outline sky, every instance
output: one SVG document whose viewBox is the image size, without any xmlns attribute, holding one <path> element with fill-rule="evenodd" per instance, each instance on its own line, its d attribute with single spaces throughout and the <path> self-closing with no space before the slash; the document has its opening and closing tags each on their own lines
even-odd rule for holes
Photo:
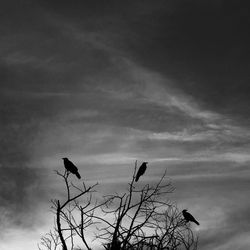
<svg viewBox="0 0 250 250">
<path fill-rule="evenodd" d="M 149 162 L 143 181 L 159 178 L 165 169 L 175 188 L 172 199 L 176 201 L 180 209 L 188 208 L 200 223 L 200 227 L 193 227 L 199 235 L 199 248 L 203 250 L 244 250 L 250 248 L 250 202 L 249 198 L 250 172 L 249 168 L 250 158 L 250 62 L 249 7 L 245 1 L 199 0 L 174 0 L 82 1 L 12 0 L 1 4 L 0 15 L 0 147 L 0 250 L 35 250 L 41 236 L 53 227 L 53 216 L 50 211 L 50 200 L 61 194 L 61 182 L 53 170 L 63 170 L 62 157 L 67 157 L 75 163 L 86 183 L 99 182 L 101 190 L 118 190 L 121 183 L 126 184 L 131 176 L 135 160 Z"/>
</svg>

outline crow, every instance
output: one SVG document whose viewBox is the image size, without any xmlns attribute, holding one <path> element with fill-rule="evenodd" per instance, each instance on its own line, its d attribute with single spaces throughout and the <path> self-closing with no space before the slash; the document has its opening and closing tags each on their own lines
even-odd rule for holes
<svg viewBox="0 0 250 250">
<path fill-rule="evenodd" d="M 187 209 L 184 209 L 182 212 L 183 216 L 187 223 L 188 222 L 191 221 L 189 222 L 194 222 L 195 224 L 200 225 L 198 221 L 189 213 L 188 214 Z"/>
<path fill-rule="evenodd" d="M 135 181 L 136 182 L 139 180 L 140 176 L 141 176 L 145 173 L 147 166 L 146 164 L 149 162 L 143 162 L 138 171 L 136 176 Z"/>
<path fill-rule="evenodd" d="M 71 174 L 75 174 L 78 178 L 79 179 L 81 178 L 80 173 L 79 175 L 78 169 L 69 159 L 65 157 L 66 158 L 62 158 L 64 162 L 64 165 L 67 171 L 73 173 Z"/>
</svg>

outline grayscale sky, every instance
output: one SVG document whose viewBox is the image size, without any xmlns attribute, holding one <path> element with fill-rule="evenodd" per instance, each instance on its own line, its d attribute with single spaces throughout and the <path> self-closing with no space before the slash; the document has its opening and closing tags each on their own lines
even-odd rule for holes
<svg viewBox="0 0 250 250">
<path fill-rule="evenodd" d="M 77 166 L 85 182 L 97 182 L 111 190 L 118 190 L 121 183 L 127 183 L 132 171 L 135 160 L 149 162 L 148 169 L 142 181 L 157 179 L 167 167 L 168 176 L 176 188 L 172 198 L 177 201 L 180 209 L 188 208 L 202 225 L 193 228 L 199 233 L 199 245 L 202 250 L 226 250 L 231 249 L 244 250 L 250 248 L 250 202 L 249 198 L 250 176 L 249 164 L 250 160 L 250 13 L 246 1 L 198 0 L 167 0 L 91 1 L 12 0 L 1 3 L 0 14 L 0 115 L 0 250 L 34 250 L 41 236 L 53 226 L 53 218 L 50 212 L 50 200 L 60 194 L 60 181 L 53 171 L 63 170 L 62 157 L 69 157 Z"/>
</svg>

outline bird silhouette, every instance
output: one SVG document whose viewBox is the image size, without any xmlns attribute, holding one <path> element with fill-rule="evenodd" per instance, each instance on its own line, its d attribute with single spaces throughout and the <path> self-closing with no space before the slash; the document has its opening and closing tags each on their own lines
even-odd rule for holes
<svg viewBox="0 0 250 250">
<path fill-rule="evenodd" d="M 136 175 L 135 182 L 137 182 L 139 180 L 140 176 L 141 176 L 145 173 L 147 166 L 146 164 L 149 162 L 143 162 L 138 171 Z"/>
<path fill-rule="evenodd" d="M 187 209 L 184 209 L 182 212 L 183 216 L 187 223 L 188 222 L 191 221 L 189 222 L 194 222 L 195 224 L 200 225 L 198 221 L 188 212 L 187 213 Z"/>
<path fill-rule="evenodd" d="M 62 158 L 64 162 L 65 169 L 69 172 L 71 172 L 71 173 L 76 175 L 78 178 L 79 179 L 81 178 L 80 173 L 79 175 L 78 169 L 69 159 L 65 157 L 66 158 Z"/>
</svg>

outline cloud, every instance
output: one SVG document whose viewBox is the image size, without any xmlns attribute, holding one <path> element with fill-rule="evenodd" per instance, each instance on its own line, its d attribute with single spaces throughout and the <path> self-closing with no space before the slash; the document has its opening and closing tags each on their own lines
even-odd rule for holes
<svg viewBox="0 0 250 250">
<path fill-rule="evenodd" d="M 188 208 L 190 212 L 194 214 L 199 221 L 201 225 L 199 228 L 199 246 L 203 249 L 209 249 L 213 248 L 218 249 L 227 249 L 226 246 L 233 244 L 233 238 L 240 246 L 249 243 L 245 242 L 241 242 L 242 236 L 249 231 L 248 219 L 249 201 L 241 202 L 248 188 L 248 180 L 246 173 L 240 176 L 233 172 L 230 173 L 230 166 L 225 165 L 224 167 L 229 167 L 227 176 L 224 175 L 225 171 L 218 173 L 223 166 L 220 164 L 215 164 L 213 169 L 208 170 L 208 166 L 202 164 L 198 164 L 197 169 L 201 166 L 200 172 L 203 176 L 196 175 L 197 171 L 189 167 L 189 165 L 183 164 L 181 167 L 180 173 L 187 176 L 194 174 L 192 178 L 186 178 L 180 179 L 173 177 L 172 181 L 176 188 L 173 194 L 173 199 L 177 200 L 177 203 L 180 208 Z"/>
<path fill-rule="evenodd" d="M 1 204 L 0 206 L 1 210 L 1 225 L 2 229 L 10 227 L 25 228 L 30 228 L 41 223 L 39 216 L 37 218 L 37 212 L 39 208 L 47 198 L 45 194 L 46 192 L 42 187 L 42 183 L 45 179 L 44 170 L 31 168 L 23 166 L 21 163 L 18 167 L 14 167 L 10 166 L 0 168 L 1 176 L 1 192 L 0 196 Z"/>
<path fill-rule="evenodd" d="M 192 96 L 186 94 L 179 89 L 174 87 L 175 82 L 156 72 L 148 70 L 147 69 L 137 65 L 131 61 L 125 58 L 121 58 L 117 61 L 119 66 L 121 76 L 125 79 L 127 79 L 128 85 L 127 89 L 119 84 L 114 84 L 113 89 L 109 93 L 117 98 L 123 97 L 125 93 L 127 98 L 143 98 L 149 102 L 153 103 L 170 108 L 175 109 L 191 117 L 211 121 L 218 119 L 220 117 L 217 113 L 206 110 L 202 110 L 192 98 Z M 107 91 L 106 87 L 104 91 Z"/>
<path fill-rule="evenodd" d="M 43 209 L 48 195 L 62 195 L 61 186 L 52 173 L 54 169 L 64 169 L 60 158 L 67 156 L 75 162 L 87 182 L 102 180 L 106 190 L 118 190 L 121 183 L 125 184 L 135 160 L 151 162 L 144 180 L 154 181 L 167 166 L 169 176 L 176 182 L 180 204 L 191 208 L 201 221 L 201 246 L 208 249 L 235 249 L 234 240 L 242 248 L 249 243 L 243 238 L 249 230 L 245 220 L 249 206 L 245 198 L 248 192 L 250 132 L 248 128 L 249 84 L 248 55 L 249 39 L 246 35 L 248 20 L 247 9 L 237 4 L 232 9 L 227 2 L 219 1 L 203 4 L 196 2 L 152 1 L 119 3 L 115 1 L 98 3 L 77 1 L 71 4 L 67 1 L 43 1 L 23 3 L 13 1 L 2 6 L 5 10 L 1 16 L 2 38 L 0 44 L 1 115 L 0 136 L 2 150 L 0 154 L 1 190 L 0 194 L 2 222 L 18 234 L 20 228 L 34 229 L 45 218 Z M 243 222 L 244 231 L 238 223 Z"/>
</svg>

